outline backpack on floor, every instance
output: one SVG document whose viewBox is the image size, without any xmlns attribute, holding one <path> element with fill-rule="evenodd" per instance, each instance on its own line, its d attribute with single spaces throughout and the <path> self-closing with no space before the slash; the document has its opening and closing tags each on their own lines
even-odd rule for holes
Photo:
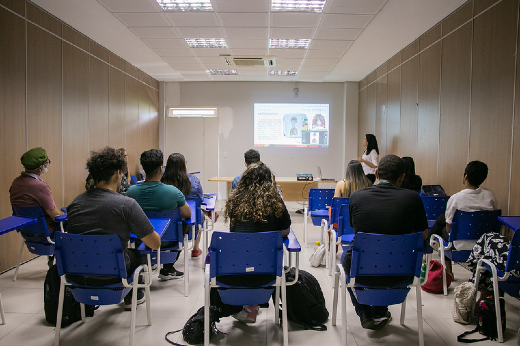
<svg viewBox="0 0 520 346">
<path fill-rule="evenodd" d="M 60 276 L 58 275 L 57 266 L 53 265 L 48 271 L 44 283 L 44 308 L 46 321 L 56 327 L 60 285 Z M 77 321 L 81 320 L 80 304 L 75 300 L 69 288 L 67 286 L 64 296 L 63 310 L 61 327 L 63 328 Z M 94 314 L 95 307 L 92 305 L 85 305 L 85 312 L 87 317 L 92 317 Z"/>
<path fill-rule="evenodd" d="M 441 185 L 422 185 L 420 194 L 424 196 L 446 196 L 446 194 L 444 190 Z"/>
<path fill-rule="evenodd" d="M 328 320 L 329 313 L 325 306 L 325 299 L 320 286 L 316 278 L 308 272 L 303 270 L 299 270 L 298 281 L 293 285 L 287 286 L 286 290 L 287 304 L 287 313 L 288 319 L 304 326 L 305 329 L 311 329 L 321 331 L 326 331 L 327 327 L 323 324 Z M 292 282 L 295 277 L 295 268 L 291 268 L 286 275 L 286 282 Z"/>
<path fill-rule="evenodd" d="M 476 327 L 474 330 L 465 332 L 457 337 L 457 342 L 470 343 L 487 340 L 496 340 L 498 337 L 495 301 L 493 296 L 489 296 L 489 297 L 482 299 L 478 302 L 476 314 L 478 318 L 478 322 Z M 505 299 L 499 298 L 501 313 L 501 324 L 502 332 L 504 332 L 506 328 Z M 486 337 L 479 339 L 464 339 L 465 336 L 478 332 Z"/>
</svg>

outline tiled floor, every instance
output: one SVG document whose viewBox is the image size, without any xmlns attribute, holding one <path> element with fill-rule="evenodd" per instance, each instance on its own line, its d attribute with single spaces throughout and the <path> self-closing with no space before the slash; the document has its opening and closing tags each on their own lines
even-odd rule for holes
<svg viewBox="0 0 520 346">
<path fill-rule="evenodd" d="M 41 257 L 21 266 L 17 283 L 12 281 L 13 271 L 0 275 L 0 290 L 6 313 L 7 325 L 0 325 L 0 345 L 33 346 L 53 345 L 54 328 L 45 322 L 43 308 L 43 283 L 47 268 L 46 258 Z M 184 297 L 182 279 L 163 282 L 154 281 L 151 290 L 152 326 L 146 326 L 146 316 L 144 306 L 139 306 L 137 313 L 136 345 L 169 345 L 164 339 L 166 332 L 182 328 L 187 319 L 203 305 L 203 273 L 200 259 L 190 259 L 190 297 Z M 125 311 L 122 305 L 103 306 L 84 325 L 78 322 L 62 330 L 61 345 L 127 345 L 130 313 Z M 453 298 L 453 287 L 469 278 L 469 272 L 458 265 L 454 268 L 456 280 L 452 285 L 449 296 L 422 293 L 425 345 L 458 345 L 456 338 L 462 332 L 473 329 L 474 325 L 465 326 L 455 323 L 452 318 Z M 348 345 L 369 345 L 378 344 L 393 345 L 418 344 L 415 293 L 411 292 L 408 299 L 405 327 L 399 325 L 400 306 L 391 306 L 390 310 L 394 318 L 388 326 L 379 331 L 369 331 L 362 328 L 349 300 L 348 303 Z M 218 325 L 219 330 L 229 334 L 210 340 L 217 345 L 282 345 L 281 331 L 273 323 L 273 306 L 268 309 L 262 309 L 257 322 L 251 325 L 242 324 L 231 317 L 225 318 Z M 327 323 L 328 331 L 322 332 L 305 330 L 292 323 L 289 328 L 289 344 L 294 345 L 341 345 L 340 328 L 341 323 L 339 314 L 337 327 L 332 327 L 330 319 Z M 332 313 L 332 280 L 325 268 L 310 268 L 308 259 L 313 250 L 312 244 L 319 239 L 319 228 L 311 226 L 309 246 L 302 249 L 300 267 L 312 273 L 320 283 L 326 299 L 328 311 Z M 520 302 L 507 296 L 506 300 L 507 326 L 504 345 L 516 345 Z M 294 232 L 303 244 L 303 215 L 291 212 Z M 180 332 L 171 336 L 172 341 L 184 343 Z M 216 230 L 226 230 L 221 218 L 216 226 Z M 496 345 L 496 342 L 486 341 L 478 345 Z M 177 268 L 182 269 L 182 255 Z"/>
</svg>

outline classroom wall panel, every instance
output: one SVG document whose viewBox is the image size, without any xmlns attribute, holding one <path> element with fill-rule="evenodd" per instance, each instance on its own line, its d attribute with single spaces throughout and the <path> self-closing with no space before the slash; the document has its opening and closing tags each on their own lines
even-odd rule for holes
<svg viewBox="0 0 520 346">
<path fill-rule="evenodd" d="M 439 178 L 438 183 L 443 186 L 447 194 L 451 195 L 462 188 L 462 176 L 468 159 L 469 143 L 470 106 L 471 86 L 471 60 L 473 24 L 470 22 L 442 40 L 442 48 L 441 109 L 439 153 L 438 163 Z"/>
<path fill-rule="evenodd" d="M 12 181 L 21 172 L 20 156 L 29 148 L 41 146 L 46 149 L 52 162 L 47 173 L 42 176 L 51 188 L 57 206 L 61 208 L 83 191 L 86 175 L 85 164 L 90 150 L 98 150 L 109 144 L 109 135 L 115 147 L 124 146 L 127 138 L 134 138 L 135 148 L 131 148 L 135 166 L 137 155 L 137 140 L 140 131 L 145 133 L 149 143 L 158 148 L 158 123 L 157 118 L 158 100 L 157 81 L 134 68 L 133 76 L 110 65 L 110 59 L 119 66 L 130 69 L 125 61 L 34 5 L 22 0 L 0 0 L 0 106 L 0 142 L 6 150 L 0 151 L 2 181 L 0 185 L 0 218 L 11 215 L 8 190 Z M 16 232 L 1 235 L 0 248 L 0 271 L 14 267 L 22 239 Z M 144 121 L 141 125 L 138 118 L 139 90 L 143 85 L 145 91 L 150 124 Z M 133 114 L 127 117 L 134 120 L 134 133 L 126 134 L 127 110 Z M 25 250 L 22 260 L 33 257 Z M 131 87 L 131 92 L 127 92 L 126 85 L 127 81 Z M 113 121 L 109 122 L 109 105 Z"/>
<path fill-rule="evenodd" d="M 138 152 L 140 153 L 147 150 L 152 149 L 150 145 L 149 130 L 148 122 L 149 120 L 150 106 L 146 91 L 146 86 L 140 83 L 139 88 L 139 129 Z"/>
<path fill-rule="evenodd" d="M 441 22 L 442 30 L 442 34 L 443 36 L 447 35 L 469 21 L 473 18 L 473 11 L 474 1 L 472 0 L 467 2 L 461 6 Z"/>
<path fill-rule="evenodd" d="M 514 123 L 512 129 L 513 142 L 511 172 L 512 172 L 510 189 L 509 202 L 510 207 L 509 210 L 510 215 L 520 215 L 520 180 L 516 178 L 520 169 L 520 98 L 517 94 L 515 98 L 514 119 Z M 520 90 L 520 76 L 517 72 L 515 83 L 515 90 Z M 520 59 L 516 59 L 516 70 L 519 71 L 520 67 Z M 520 39 L 517 42 L 517 53 L 520 48 Z M 520 34 L 520 24 L 517 29 Z"/>
<path fill-rule="evenodd" d="M 399 154 L 400 123 L 400 101 L 401 95 L 400 91 L 401 87 L 401 68 L 399 67 L 390 72 L 387 77 L 387 113 L 386 154 Z"/>
<path fill-rule="evenodd" d="M 470 160 L 480 160 L 488 164 L 490 171 L 484 186 L 492 189 L 498 199 L 500 208 L 507 210 L 509 189 L 511 146 L 511 135 L 510 128 L 512 124 L 514 87 L 515 59 L 518 7 L 518 1 L 510 1 L 501 2 L 475 19 L 474 24 L 474 31 L 471 110 L 470 135 Z"/>
<path fill-rule="evenodd" d="M 381 157 L 388 152 L 386 145 L 386 135 L 387 119 L 386 115 L 387 111 L 387 76 L 386 74 L 380 78 L 376 82 L 376 108 L 375 129 L 375 133 L 378 143 L 379 153 Z"/>
<path fill-rule="evenodd" d="M 139 146 L 139 86 L 140 84 L 138 80 L 129 76 L 126 76 L 125 83 L 126 96 L 125 113 L 126 141 L 125 148 L 128 154 L 128 170 L 130 174 L 136 174 L 139 170 L 139 161 L 140 157 Z"/>
<path fill-rule="evenodd" d="M 0 147 L 4 149 L 0 151 L 0 175 L 3 179 L 0 179 L 0 216 L 5 217 L 11 215 L 12 211 L 9 199 L 9 188 L 13 179 L 21 172 L 20 156 L 26 149 L 26 119 L 25 96 L 26 92 L 25 77 L 25 63 L 26 59 L 25 48 L 25 23 L 23 19 L 0 7 L 0 65 Z M 15 233 L 10 233 L 2 236 L 0 243 L 0 268 L 13 262 L 11 258 L 17 258 L 22 237 Z"/>
<path fill-rule="evenodd" d="M 377 91 L 375 81 L 367 87 L 367 111 L 366 116 L 363 123 L 364 127 L 360 127 L 358 135 L 359 143 L 360 146 L 357 154 L 361 155 L 365 149 L 362 145 L 364 137 L 367 133 L 371 134 L 375 134 L 376 126 L 376 119 L 377 99 L 376 95 Z"/>
<path fill-rule="evenodd" d="M 400 120 L 401 134 L 401 138 L 399 142 L 399 156 L 408 156 L 415 157 L 417 144 L 417 128 L 418 106 L 418 86 L 419 64 L 419 58 L 416 56 L 401 66 L 401 115 Z"/>
<path fill-rule="evenodd" d="M 440 93 L 441 43 L 437 42 L 419 56 L 419 67 L 418 102 L 417 139 L 416 164 L 422 167 L 421 176 L 424 184 L 435 184 L 438 180 L 437 167 L 439 136 L 440 110 Z M 440 26 L 435 27 L 440 29 Z"/>
<path fill-rule="evenodd" d="M 63 163 L 64 205 L 68 205 L 85 186 L 85 179 L 88 173 L 85 167 L 85 163 L 89 155 L 89 65 L 89 56 L 84 52 L 73 46 L 65 42 L 63 44 Z"/>
</svg>

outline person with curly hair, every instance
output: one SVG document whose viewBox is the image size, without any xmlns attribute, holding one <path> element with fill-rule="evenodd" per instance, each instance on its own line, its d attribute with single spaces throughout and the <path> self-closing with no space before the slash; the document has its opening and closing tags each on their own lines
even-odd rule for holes
<svg viewBox="0 0 520 346">
<path fill-rule="evenodd" d="M 126 163 L 123 152 L 106 146 L 101 152 L 93 152 L 87 162 L 87 168 L 95 183 L 95 187 L 77 196 L 67 208 L 68 220 L 67 232 L 77 234 L 92 233 L 117 234 L 121 240 L 123 248 L 127 273 L 131 273 L 141 264 L 146 263 L 146 257 L 138 254 L 137 249 L 127 248 L 132 232 L 151 249 L 156 250 L 160 247 L 161 240 L 158 234 L 142 209 L 134 199 L 124 196 L 118 193 Z M 142 304 L 145 300 L 144 289 L 138 289 L 137 296 L 137 304 Z M 130 310 L 132 294 L 131 290 L 125 298 L 126 310 Z"/>
<path fill-rule="evenodd" d="M 283 201 L 278 191 L 275 178 L 271 171 L 265 164 L 260 161 L 249 165 L 247 169 L 242 176 L 236 188 L 226 201 L 224 216 L 226 223 L 229 219 L 230 227 L 230 232 L 257 232 L 280 231 L 284 237 L 288 235 L 290 231 L 291 219 Z M 244 306 L 235 313 L 233 317 L 240 321 L 247 323 L 252 323 L 256 322 L 259 306 Z M 240 284 L 243 279 L 238 276 L 233 281 L 234 284 Z M 247 279 L 250 283 L 254 278 L 247 277 Z M 218 300 L 218 294 L 213 296 Z"/>
<path fill-rule="evenodd" d="M 119 148 L 118 150 L 122 152 L 124 155 L 125 163 L 125 168 L 122 175 L 121 184 L 117 192 L 123 195 L 126 195 L 126 192 L 130 186 L 130 184 L 128 181 L 128 171 L 127 167 L 128 161 L 128 155 L 125 149 L 123 148 Z M 89 174 L 86 179 L 85 186 L 85 190 L 94 189 L 96 186 L 95 182 L 91 174 Z"/>
</svg>

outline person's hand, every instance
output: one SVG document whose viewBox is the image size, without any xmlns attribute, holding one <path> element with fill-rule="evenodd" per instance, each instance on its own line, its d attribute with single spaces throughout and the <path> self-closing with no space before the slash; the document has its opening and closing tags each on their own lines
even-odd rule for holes
<svg viewBox="0 0 520 346">
<path fill-rule="evenodd" d="M 357 159 L 356 159 L 358 162 L 363 163 L 364 161 L 361 157 L 357 157 Z"/>
</svg>

